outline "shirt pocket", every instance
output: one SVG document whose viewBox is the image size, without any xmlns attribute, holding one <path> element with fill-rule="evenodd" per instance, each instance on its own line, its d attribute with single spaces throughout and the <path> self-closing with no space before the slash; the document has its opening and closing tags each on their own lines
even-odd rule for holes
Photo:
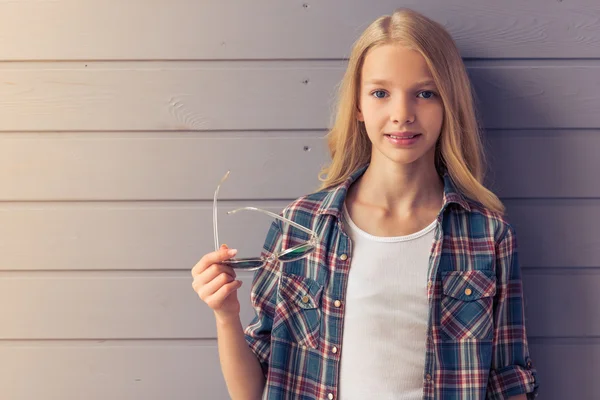
<svg viewBox="0 0 600 400">
<path fill-rule="evenodd" d="M 321 313 L 321 300 L 323 288 L 318 282 L 310 278 L 297 275 L 282 273 L 279 285 L 278 296 L 272 331 L 272 336 L 296 343 L 301 346 L 307 346 L 313 348 L 318 348 L 320 335 Z"/>
<path fill-rule="evenodd" d="M 472 339 L 489 340 L 493 339 L 493 299 L 496 292 L 496 280 L 493 270 L 472 270 L 468 271 L 446 271 L 442 276 L 443 295 L 441 302 L 441 331 L 442 339 L 448 341 L 460 341 Z"/>
</svg>

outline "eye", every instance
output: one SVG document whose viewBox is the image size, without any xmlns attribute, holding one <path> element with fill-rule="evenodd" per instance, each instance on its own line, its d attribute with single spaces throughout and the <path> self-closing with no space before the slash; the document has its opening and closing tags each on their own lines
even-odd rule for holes
<svg viewBox="0 0 600 400">
<path fill-rule="evenodd" d="M 384 90 L 376 90 L 372 92 L 371 95 L 373 95 L 377 98 L 380 99 L 384 98 L 387 94 Z"/>
<path fill-rule="evenodd" d="M 424 93 L 427 93 L 431 95 L 429 96 L 427 96 L 423 98 L 428 99 L 432 97 L 437 96 L 437 94 L 431 91 L 424 91 L 418 94 L 420 95 Z"/>
</svg>

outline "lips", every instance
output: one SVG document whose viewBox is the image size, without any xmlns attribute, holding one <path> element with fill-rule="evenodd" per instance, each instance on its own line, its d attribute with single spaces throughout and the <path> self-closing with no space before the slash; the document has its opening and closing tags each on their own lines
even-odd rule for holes
<svg viewBox="0 0 600 400">
<path fill-rule="evenodd" d="M 409 134 L 405 132 L 398 136 L 391 134 L 385 134 L 386 141 L 390 143 L 393 147 L 404 148 L 411 147 L 417 143 L 418 143 L 420 138 L 421 134 L 407 135 Z"/>
<path fill-rule="evenodd" d="M 390 137 L 393 139 L 398 139 L 396 140 L 405 139 L 409 139 L 414 138 L 421 135 L 422 134 L 404 135 L 398 135 L 386 134 L 384 135 Z"/>
</svg>

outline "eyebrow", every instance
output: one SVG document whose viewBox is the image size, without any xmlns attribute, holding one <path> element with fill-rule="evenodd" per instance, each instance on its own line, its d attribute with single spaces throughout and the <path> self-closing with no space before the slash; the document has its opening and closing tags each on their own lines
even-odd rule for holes
<svg viewBox="0 0 600 400">
<path fill-rule="evenodd" d="M 363 84 L 368 85 L 386 85 L 390 83 L 390 82 L 384 79 L 372 79 L 367 81 Z M 435 86 L 435 84 L 434 80 L 430 79 L 426 79 L 421 81 L 417 82 L 413 85 L 413 88 L 419 87 L 428 86 L 430 85 Z"/>
</svg>

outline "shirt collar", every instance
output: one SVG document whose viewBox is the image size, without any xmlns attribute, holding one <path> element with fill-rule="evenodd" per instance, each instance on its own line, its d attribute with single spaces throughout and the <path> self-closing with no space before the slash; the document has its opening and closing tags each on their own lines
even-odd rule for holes
<svg viewBox="0 0 600 400">
<path fill-rule="evenodd" d="M 340 218 L 342 211 L 345 198 L 348 190 L 352 183 L 356 181 L 366 170 L 369 164 L 366 164 L 358 169 L 353 173 L 342 183 L 332 188 L 328 189 L 321 205 L 317 213 L 318 215 L 325 214 L 330 214 Z M 466 210 L 470 212 L 471 208 L 463 195 L 457 189 L 447 169 L 443 175 L 444 186 L 443 205 L 440 214 L 452 203 L 458 204 Z"/>
</svg>

